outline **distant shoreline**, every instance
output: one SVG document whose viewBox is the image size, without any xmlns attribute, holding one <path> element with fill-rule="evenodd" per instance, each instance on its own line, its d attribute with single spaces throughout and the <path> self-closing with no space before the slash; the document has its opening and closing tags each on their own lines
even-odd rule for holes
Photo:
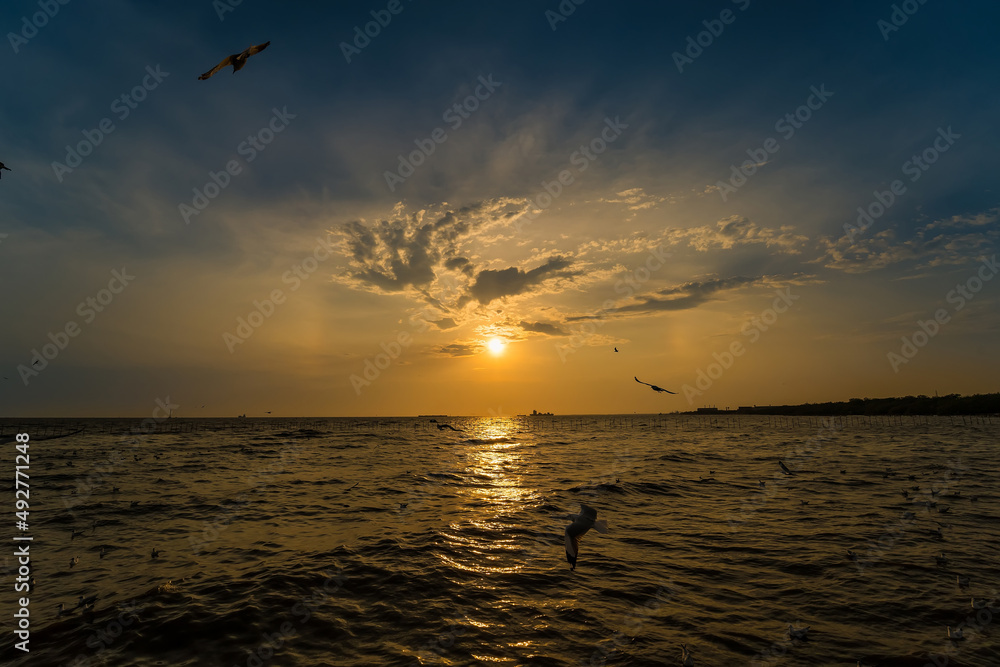
<svg viewBox="0 0 1000 667">
<path fill-rule="evenodd" d="M 748 415 L 820 416 L 839 416 L 856 415 L 860 416 L 895 415 L 953 416 L 970 415 L 989 415 L 1000 414 L 1000 393 L 963 396 L 956 394 L 930 397 L 922 395 L 916 396 L 870 399 L 853 398 L 847 401 L 773 406 L 741 406 L 736 409 L 705 408 L 679 413 L 691 415 L 731 414 Z"/>
</svg>

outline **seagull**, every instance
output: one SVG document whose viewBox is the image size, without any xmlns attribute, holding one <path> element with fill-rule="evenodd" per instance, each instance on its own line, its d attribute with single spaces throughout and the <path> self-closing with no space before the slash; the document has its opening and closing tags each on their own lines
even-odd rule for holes
<svg viewBox="0 0 1000 667">
<path fill-rule="evenodd" d="M 244 67 L 249 57 L 267 48 L 271 41 L 259 45 L 251 46 L 241 53 L 228 56 L 212 69 L 198 77 L 199 80 L 206 80 L 227 66 L 232 65 L 234 73 L 238 71 Z"/>
<path fill-rule="evenodd" d="M 763 489 L 764 487 L 765 489 L 766 484 L 764 481 L 760 480 L 759 481 L 759 488 Z"/>
<path fill-rule="evenodd" d="M 840 472 L 840 474 L 846 474 L 846 469 L 841 469 Z"/>
<path fill-rule="evenodd" d="M 807 638 L 807 634 L 811 626 L 807 626 L 802 628 L 795 628 L 792 624 L 788 624 L 788 635 L 790 639 L 796 639 L 803 640 Z"/>
<path fill-rule="evenodd" d="M 792 475 L 793 474 L 791 470 L 780 460 L 779 461 L 779 465 L 781 468 L 784 474 L 788 475 Z"/>
<path fill-rule="evenodd" d="M 801 500 L 800 503 L 804 506 L 809 504 L 809 501 L 805 500 Z"/>
<path fill-rule="evenodd" d="M 908 498 L 909 494 L 909 492 L 908 491 L 904 489 L 901 493 L 904 498 Z"/>
<path fill-rule="evenodd" d="M 938 512 L 941 513 L 947 513 L 951 510 L 949 506 L 943 506 L 945 507 L 938 508 Z"/>
<path fill-rule="evenodd" d="M 162 552 L 159 551 L 154 547 L 151 552 L 151 559 L 156 559 L 160 556 Z"/>
<path fill-rule="evenodd" d="M 964 639 L 964 637 L 961 629 L 957 629 L 953 630 L 949 625 L 948 628 L 948 639 L 955 641 Z"/>
<path fill-rule="evenodd" d="M 5 170 L 3 169 L 10 170 L 9 168 L 5 166 L 1 161 L 0 164 L 0 171 Z"/>
<path fill-rule="evenodd" d="M 99 596 L 93 595 L 86 598 L 80 594 L 78 603 L 76 608 L 82 607 L 86 607 L 94 605 Z"/>
<path fill-rule="evenodd" d="M 462 429 L 459 429 L 454 427 L 449 424 L 438 423 L 436 427 L 440 430 L 448 429 L 459 432 L 462 432 Z"/>
<path fill-rule="evenodd" d="M 949 560 L 943 552 L 941 552 L 940 556 L 935 556 L 936 563 L 940 566 L 944 566 L 948 564 Z"/>
<path fill-rule="evenodd" d="M 69 566 L 71 570 L 79 561 L 79 557 L 74 557 L 70 559 Z"/>
<path fill-rule="evenodd" d="M 616 346 L 614 349 L 614 353 L 615 351 L 616 353 L 620 351 L 618 349 Z"/>
<path fill-rule="evenodd" d="M 681 658 L 683 667 L 693 667 L 694 664 L 692 654 L 689 648 L 685 645 L 681 645 Z"/>
<path fill-rule="evenodd" d="M 360 484 L 360 480 L 359 482 L 357 482 L 351 487 L 342 491 L 345 493 L 352 490 Z"/>
<path fill-rule="evenodd" d="M 643 382 L 638 380 L 638 378 L 634 376 L 635 381 L 639 383 L 650 387 L 656 392 L 661 392 L 671 394 L 676 394 L 676 392 L 669 391 L 655 385 Z"/>
<path fill-rule="evenodd" d="M 579 551 L 580 538 L 592 528 L 596 528 L 600 533 L 608 533 L 606 521 L 596 521 L 597 511 L 591 507 L 581 504 L 581 511 L 579 515 L 574 515 L 574 522 L 565 528 L 565 547 L 567 560 L 571 565 L 571 570 L 575 570 Z"/>
<path fill-rule="evenodd" d="M 848 549 L 847 552 L 847 558 L 853 561 L 857 561 L 859 557 L 857 553 L 853 551 Z"/>
</svg>

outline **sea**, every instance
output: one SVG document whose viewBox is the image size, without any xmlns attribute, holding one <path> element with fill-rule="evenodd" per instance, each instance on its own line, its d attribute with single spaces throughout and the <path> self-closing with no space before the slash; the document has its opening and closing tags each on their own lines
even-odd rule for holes
<svg viewBox="0 0 1000 667">
<path fill-rule="evenodd" d="M 1000 421 L 995 417 L 807 417 L 620 415 L 616 416 L 458 417 L 327 419 L 1 420 L 6 514 L 0 583 L 0 664 L 14 666 L 385 666 L 452 665 L 521 666 L 670 665 L 983 667 L 1000 665 Z M 594 509 L 609 531 L 584 534 L 575 571 L 565 558 L 564 531 L 584 504 Z M 27 452 L 27 504 L 15 505 L 15 456 Z M 14 432 L 29 433 L 29 447 L 17 452 Z"/>
</svg>

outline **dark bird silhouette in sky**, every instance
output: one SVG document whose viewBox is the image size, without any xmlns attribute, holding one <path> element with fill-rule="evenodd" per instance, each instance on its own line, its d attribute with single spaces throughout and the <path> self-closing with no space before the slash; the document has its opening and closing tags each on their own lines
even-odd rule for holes
<svg viewBox="0 0 1000 667">
<path fill-rule="evenodd" d="M 658 386 L 643 382 L 638 380 L 638 378 L 634 376 L 635 381 L 641 384 L 651 387 L 653 391 L 666 393 L 671 394 L 675 394 L 677 393 L 662 388 Z"/>
<path fill-rule="evenodd" d="M 198 77 L 199 80 L 206 80 L 227 66 L 232 65 L 234 73 L 238 71 L 244 67 L 249 57 L 267 48 L 271 41 L 262 44 L 249 47 L 241 53 L 228 56 L 212 69 Z"/>
<path fill-rule="evenodd" d="M 579 515 L 575 515 L 573 523 L 565 528 L 565 547 L 567 560 L 571 565 L 571 570 L 575 570 L 579 551 L 580 538 L 592 528 L 596 528 L 598 532 L 605 533 L 609 532 L 605 521 L 596 521 L 597 510 L 581 503 L 581 511 Z"/>
<path fill-rule="evenodd" d="M 11 169 L 7 167 L 1 162 L 0 163 L 0 176 L 2 176 L 2 170 L 11 170 Z"/>
<path fill-rule="evenodd" d="M 616 353 L 620 351 L 618 349 L 616 346 L 614 349 L 614 353 L 615 351 Z"/>
</svg>

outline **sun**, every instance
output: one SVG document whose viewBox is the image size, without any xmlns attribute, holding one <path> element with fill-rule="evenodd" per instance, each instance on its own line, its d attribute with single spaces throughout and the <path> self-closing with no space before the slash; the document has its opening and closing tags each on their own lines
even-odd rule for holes
<svg viewBox="0 0 1000 667">
<path fill-rule="evenodd" d="M 487 346 L 490 352 L 494 355 L 499 355 L 503 353 L 506 346 L 506 342 L 502 339 L 497 337 L 493 337 L 487 342 Z"/>
</svg>

